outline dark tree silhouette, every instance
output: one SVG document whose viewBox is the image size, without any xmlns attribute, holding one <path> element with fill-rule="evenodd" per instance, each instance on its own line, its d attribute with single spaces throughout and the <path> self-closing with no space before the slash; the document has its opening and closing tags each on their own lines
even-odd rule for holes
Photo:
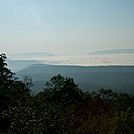
<svg viewBox="0 0 134 134">
<path fill-rule="evenodd" d="M 15 106 L 16 105 L 18 100 L 24 101 L 22 102 L 24 103 L 25 101 L 25 94 L 30 95 L 29 93 L 29 89 L 27 87 L 23 82 L 19 81 L 17 77 L 15 76 L 15 72 L 14 74 L 10 69 L 7 68 L 6 58 L 7 60 L 6 54 L 0 54 L 0 130 L 4 130 L 3 131 L 7 130 L 7 129 L 10 125 L 10 120 L 7 118 L 2 118 L 2 113 L 6 110 L 11 106 Z"/>
</svg>

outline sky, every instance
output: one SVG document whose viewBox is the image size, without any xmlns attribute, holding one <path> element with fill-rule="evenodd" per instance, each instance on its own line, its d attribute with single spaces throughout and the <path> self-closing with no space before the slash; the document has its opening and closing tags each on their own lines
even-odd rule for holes
<svg viewBox="0 0 134 134">
<path fill-rule="evenodd" d="M 134 49 L 134 0 L 0 0 L 0 52 L 9 53 L 16 53 L 39 52 L 48 52 L 50 53 L 70 55 L 77 54 L 75 55 L 87 54 L 92 51 L 104 50 L 117 49 Z"/>
</svg>

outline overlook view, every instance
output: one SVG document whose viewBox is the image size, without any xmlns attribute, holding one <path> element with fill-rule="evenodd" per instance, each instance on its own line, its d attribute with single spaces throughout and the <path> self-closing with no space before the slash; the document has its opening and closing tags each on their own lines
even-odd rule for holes
<svg viewBox="0 0 134 134">
<path fill-rule="evenodd" d="M 134 134 L 134 48 L 134 0 L 93 0 L 61 0 L 54 0 L 50 1 L 46 0 L 22 0 L 1 0 L 0 3 L 0 134 L 32 134 L 34 133 L 41 134 Z"/>
</svg>

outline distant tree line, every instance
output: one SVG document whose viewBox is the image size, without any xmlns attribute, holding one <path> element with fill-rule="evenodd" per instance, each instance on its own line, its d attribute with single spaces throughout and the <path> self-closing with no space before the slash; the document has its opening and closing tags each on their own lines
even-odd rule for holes
<svg viewBox="0 0 134 134">
<path fill-rule="evenodd" d="M 27 77 L 26 76 L 23 82 L 19 80 L 11 70 L 7 68 L 6 60 L 7 58 L 5 54 L 0 54 L 0 133 L 5 134 L 9 133 L 10 134 L 134 134 L 134 97 L 126 93 L 114 93 L 111 89 L 107 90 L 101 89 L 97 92 L 93 92 L 91 93 L 87 92 L 83 92 L 75 83 L 73 79 L 68 77 L 64 77 L 59 74 L 53 77 L 47 82 L 43 91 L 33 96 L 30 93 L 29 87 L 32 85 L 32 80 Z"/>
</svg>

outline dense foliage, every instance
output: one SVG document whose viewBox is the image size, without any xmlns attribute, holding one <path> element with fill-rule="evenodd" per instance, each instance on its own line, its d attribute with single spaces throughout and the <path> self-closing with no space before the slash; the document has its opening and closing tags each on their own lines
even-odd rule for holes
<svg viewBox="0 0 134 134">
<path fill-rule="evenodd" d="M 39 93 L 34 96 L 30 95 L 29 85 L 32 85 L 32 80 L 25 76 L 24 83 L 16 78 L 14 73 L 11 72 L 7 67 L 5 54 L 0 54 L 0 133 L 19 134 L 74 134 L 134 134 L 134 97 L 129 95 L 125 93 L 120 93 L 118 94 L 111 91 L 113 90 L 106 90 L 102 89 L 97 92 L 93 92 L 91 93 L 87 92 L 83 92 L 75 83 L 73 79 L 67 77 L 65 78 L 59 75 L 53 77 L 47 82 L 43 91 Z"/>
</svg>

